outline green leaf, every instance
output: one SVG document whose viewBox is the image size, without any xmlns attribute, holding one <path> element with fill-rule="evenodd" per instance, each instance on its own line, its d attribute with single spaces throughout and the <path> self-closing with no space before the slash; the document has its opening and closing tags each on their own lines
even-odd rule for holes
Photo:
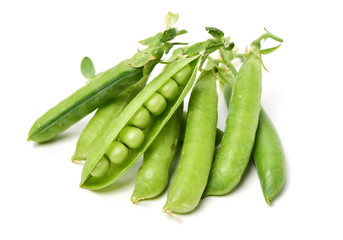
<svg viewBox="0 0 343 240">
<path fill-rule="evenodd" d="M 89 57 L 85 57 L 82 59 L 81 66 L 81 72 L 84 77 L 88 79 L 91 79 L 95 74 L 95 69 L 92 61 Z"/>
<path fill-rule="evenodd" d="M 235 77 L 233 73 L 229 69 L 225 69 L 218 67 L 216 69 L 218 73 L 218 76 L 220 80 L 221 81 L 225 84 L 232 86 L 233 86 L 233 85 L 235 81 Z"/>
<path fill-rule="evenodd" d="M 147 38 L 138 42 L 141 44 L 147 46 L 151 46 L 156 44 L 160 42 L 160 40 L 163 36 L 163 32 L 160 32 L 158 33 L 154 36 Z"/>
<path fill-rule="evenodd" d="M 212 27 L 207 27 L 205 28 L 208 32 L 208 33 L 212 35 L 215 39 L 219 39 L 219 40 L 223 38 L 224 37 L 224 33 L 220 30 L 218 28 Z"/>
<path fill-rule="evenodd" d="M 276 47 L 264 49 L 260 50 L 261 54 L 266 55 L 271 53 L 278 49 L 281 45 L 281 44 L 277 46 Z"/>
<path fill-rule="evenodd" d="M 168 12 L 165 18 L 165 21 L 166 29 L 169 29 L 173 27 L 178 20 L 179 16 L 178 14 L 174 14 L 170 12 Z"/>
<path fill-rule="evenodd" d="M 168 62 L 172 62 L 183 57 L 185 51 L 184 48 L 178 48 L 174 50 L 171 57 L 166 61 Z"/>
<path fill-rule="evenodd" d="M 202 69 L 204 70 L 210 70 L 219 65 L 219 60 L 213 59 L 210 57 L 208 57 L 208 61 L 206 65 L 207 66 Z"/>
<path fill-rule="evenodd" d="M 182 35 L 187 33 L 187 30 L 183 30 L 185 29 L 181 30 L 177 30 L 177 35 L 179 35 L 177 36 Z"/>
<path fill-rule="evenodd" d="M 177 36 L 177 32 L 175 28 L 171 28 L 166 30 L 163 32 L 163 35 L 161 39 L 160 38 L 160 42 L 165 43 L 173 39 Z"/>
<path fill-rule="evenodd" d="M 193 56 L 198 54 L 200 52 L 205 50 L 208 45 L 209 44 L 205 41 L 206 42 L 199 42 L 190 46 L 186 48 L 186 50 L 184 54 L 189 56 Z"/>
</svg>

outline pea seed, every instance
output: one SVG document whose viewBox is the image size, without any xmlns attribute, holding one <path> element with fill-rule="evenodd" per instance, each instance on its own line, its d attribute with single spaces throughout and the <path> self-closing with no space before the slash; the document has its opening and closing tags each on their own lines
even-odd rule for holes
<svg viewBox="0 0 343 240">
<path fill-rule="evenodd" d="M 145 129 L 150 123 L 151 119 L 151 116 L 149 112 L 145 107 L 141 107 L 133 116 L 130 120 L 130 122 L 129 123 L 141 129 Z"/>
<path fill-rule="evenodd" d="M 167 104 L 165 98 L 160 94 L 155 92 L 152 95 L 144 104 L 144 105 L 153 115 L 157 116 L 161 114 L 164 110 L 165 109 Z"/>
<path fill-rule="evenodd" d="M 193 71 L 192 67 L 189 65 L 187 65 L 185 66 L 172 76 L 172 80 L 173 78 L 179 85 L 183 85 L 186 84 L 187 81 L 191 75 Z"/>
<path fill-rule="evenodd" d="M 110 166 L 110 164 L 109 160 L 105 157 L 103 156 L 99 161 L 93 170 L 92 169 L 91 175 L 94 177 L 100 177 L 104 175 L 106 173 Z"/>
<path fill-rule="evenodd" d="M 162 95 L 168 100 L 170 101 L 174 99 L 177 95 L 179 91 L 179 87 L 177 83 L 172 79 L 170 79 L 157 91 Z"/>
<path fill-rule="evenodd" d="M 123 143 L 130 148 L 135 149 L 139 148 L 143 142 L 145 137 L 143 131 L 140 129 L 135 127 L 127 126 L 129 127 L 125 127 L 120 133 L 119 136 L 119 140 Z"/>
<path fill-rule="evenodd" d="M 110 147 L 107 151 L 106 154 L 106 156 L 112 163 L 117 164 L 121 164 L 127 157 L 129 152 L 126 146 L 120 142 L 116 141 L 112 143 Z"/>
</svg>

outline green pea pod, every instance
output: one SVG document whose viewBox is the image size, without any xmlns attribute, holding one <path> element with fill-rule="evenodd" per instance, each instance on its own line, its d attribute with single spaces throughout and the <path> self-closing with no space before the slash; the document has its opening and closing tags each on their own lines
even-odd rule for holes
<svg viewBox="0 0 343 240">
<path fill-rule="evenodd" d="M 105 104 L 119 94 L 124 90 L 141 79 L 143 76 L 143 67 L 133 67 L 128 64 L 127 61 L 123 61 L 114 67 L 109 69 L 98 77 L 97 77 L 52 108 L 48 111 L 35 122 L 29 132 L 28 140 L 32 140 L 38 142 L 44 142 L 50 140 L 87 115 L 92 112 L 98 107 Z"/>
<path fill-rule="evenodd" d="M 262 63 L 261 54 L 266 54 L 275 51 L 277 47 L 270 50 L 261 50 L 261 41 L 266 39 L 271 38 L 282 43 L 282 39 L 266 31 L 267 32 L 251 43 L 251 50 L 238 73 L 234 84 L 230 101 L 230 110 L 226 122 L 224 133 L 221 144 L 212 167 L 208 183 L 205 191 L 204 196 L 215 195 L 223 195 L 231 191 L 240 181 L 246 167 L 249 161 L 254 144 L 261 106 L 262 75 L 261 70 Z"/>
<path fill-rule="evenodd" d="M 213 71 L 208 71 L 202 73 L 192 91 L 189 104 L 185 136 L 181 157 L 171 186 L 167 195 L 167 201 L 163 209 L 164 212 L 185 213 L 192 211 L 198 204 L 206 186 L 212 163 L 215 146 L 217 118 L 217 105 L 218 99 L 216 87 L 216 76 Z"/>
<path fill-rule="evenodd" d="M 84 166 L 82 173 L 80 186 L 84 188 L 93 189 L 99 189 L 107 186 L 114 182 L 133 165 L 146 150 L 182 102 L 184 98 L 193 85 L 196 76 L 197 68 L 199 64 L 200 54 L 193 57 L 181 59 L 167 65 L 162 72 L 145 87 L 127 106 L 112 124 L 108 128 L 91 152 Z M 130 121 L 134 116 L 138 110 L 142 109 L 143 106 L 148 107 L 152 114 L 157 116 L 152 117 L 152 122 L 142 135 L 140 128 L 130 127 Z M 176 79 L 183 79 L 180 82 L 180 88 L 175 98 L 161 105 L 160 99 L 161 95 L 156 92 L 172 77 Z M 91 172 L 97 168 L 101 161 L 105 161 L 111 154 L 106 151 L 111 150 L 121 161 L 113 161 L 121 164 L 111 163 L 102 176 L 95 177 Z M 183 69 L 191 69 L 186 81 L 179 76 Z M 162 112 L 159 110 L 161 106 L 166 108 Z M 111 144 L 114 144 L 113 149 Z M 119 151 L 121 154 L 117 154 Z"/>
<path fill-rule="evenodd" d="M 212 167 L 208 183 L 204 195 L 222 195 L 228 193 L 238 184 L 249 161 L 254 142 L 261 105 L 261 91 L 262 87 L 261 76 L 261 60 L 260 55 L 255 52 L 251 52 L 239 70 L 236 80 L 234 84 L 230 104 L 230 110 L 226 122 L 224 133 L 221 144 Z"/>
<path fill-rule="evenodd" d="M 272 122 L 266 113 L 262 108 L 261 110 L 259 118 L 259 123 L 256 134 L 255 143 L 253 151 L 253 156 L 260 181 L 261 187 L 264 195 L 265 201 L 269 204 L 271 204 L 271 200 L 278 194 L 284 185 L 286 172 L 285 167 L 285 158 L 281 142 L 277 132 Z"/>
<path fill-rule="evenodd" d="M 183 112 L 182 117 L 181 130 L 180 128 L 179 141 L 181 142 L 185 141 L 184 140 L 186 128 L 187 116 L 187 112 Z M 216 136 L 215 147 L 219 146 L 221 142 L 223 135 L 223 131 L 217 128 L 216 132 Z"/>
<path fill-rule="evenodd" d="M 76 147 L 75 152 L 71 160 L 76 163 L 82 160 L 86 160 L 91 150 L 92 146 L 94 146 L 96 142 L 104 133 L 107 127 L 111 121 L 115 121 L 121 112 L 127 105 L 137 94 L 146 84 L 147 78 L 143 78 L 136 83 L 128 88 L 123 92 L 118 95 L 114 100 L 103 106 L 99 108 L 89 122 L 80 135 Z"/>
<path fill-rule="evenodd" d="M 135 187 L 131 199 L 132 203 L 136 203 L 141 200 L 153 198 L 161 194 L 167 185 L 169 178 L 170 167 L 175 157 L 179 137 L 183 108 L 183 104 L 181 104 L 179 108 L 169 120 L 144 154 L 143 162 L 137 173 L 135 180 Z"/>
<path fill-rule="evenodd" d="M 261 108 L 254 146 L 252 153 L 253 157 L 257 170 L 265 200 L 269 204 L 271 203 L 271 199 L 280 192 L 284 184 L 286 172 L 285 167 L 285 158 L 281 142 L 277 132 L 272 122 L 263 108 Z M 224 88 L 224 97 L 228 107 L 230 103 L 232 88 L 226 85 Z"/>
</svg>

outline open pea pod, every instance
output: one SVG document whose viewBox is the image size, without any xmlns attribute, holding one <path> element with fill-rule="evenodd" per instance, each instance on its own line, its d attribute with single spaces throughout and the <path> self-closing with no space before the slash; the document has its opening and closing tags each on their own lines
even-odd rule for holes
<svg viewBox="0 0 343 240">
<path fill-rule="evenodd" d="M 91 152 L 84 166 L 82 173 L 80 186 L 92 190 L 103 188 L 113 183 L 133 165 L 147 149 L 180 105 L 195 82 L 197 70 L 201 59 L 200 54 L 192 57 L 180 59 L 167 65 L 159 75 L 154 79 L 132 100 L 113 123 L 108 128 Z M 190 73 L 187 78 L 183 83 L 179 83 L 179 90 L 176 95 L 172 100 L 168 100 L 165 108 L 161 113 L 153 114 L 159 116 L 153 116 L 148 128 L 144 129 L 144 141 L 137 147 L 129 148 L 126 159 L 118 164 L 108 161 L 106 155 L 112 143 L 119 141 L 120 135 L 123 129 L 131 125 L 130 121 L 137 111 L 143 107 L 151 97 L 159 91 L 173 76 L 175 79 L 179 72 L 186 68 L 191 69 Z M 127 147 L 130 144 L 125 143 Z M 103 170 L 98 171 L 99 168 Z"/>
</svg>

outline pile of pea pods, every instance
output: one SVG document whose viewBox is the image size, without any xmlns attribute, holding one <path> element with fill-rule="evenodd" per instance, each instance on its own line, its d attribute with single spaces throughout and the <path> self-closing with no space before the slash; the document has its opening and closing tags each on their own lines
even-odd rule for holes
<svg viewBox="0 0 343 240">
<path fill-rule="evenodd" d="M 72 161 L 83 166 L 80 185 L 84 189 L 95 190 L 104 188 L 112 184 L 118 179 L 144 155 L 142 164 L 135 178 L 135 185 L 131 198 L 133 203 L 159 196 L 167 186 L 171 174 L 171 166 L 174 160 L 179 158 L 174 177 L 167 194 L 167 200 L 163 208 L 164 212 L 170 214 L 181 214 L 190 212 L 195 209 L 202 197 L 228 194 L 239 183 L 251 157 L 255 163 L 265 201 L 270 204 L 272 199 L 280 192 L 285 180 L 285 159 L 280 139 L 272 122 L 261 106 L 262 78 L 262 64 L 261 56 L 275 51 L 279 46 L 261 50 L 261 41 L 269 38 L 282 43 L 282 39 L 267 31 L 253 42 L 245 53 L 238 53 L 238 49 L 221 30 L 211 27 L 205 28 L 212 38 L 190 45 L 172 41 L 178 36 L 187 32 L 173 27 L 178 19 L 178 14 L 168 13 L 165 20 L 166 30 L 139 42 L 147 48 L 137 52 L 134 56 L 101 73 L 96 74 L 93 62 L 86 56 L 81 62 L 81 72 L 88 79 L 87 83 L 71 95 L 50 109 L 34 123 L 29 133 L 28 139 L 39 143 L 49 141 L 92 112 L 96 111 L 78 139 Z M 217 108 L 218 100 L 217 85 L 218 81 L 229 109 L 224 131 L 217 129 L 218 112 Z M 163 64 L 164 68 L 153 80 L 148 79 L 156 64 Z M 232 62 L 236 58 L 242 63 L 238 71 Z M 185 96 L 190 93 L 189 103 L 187 107 L 183 104 Z M 162 58 L 171 51 L 168 59 Z M 213 53 L 221 56 L 215 59 Z M 180 46 L 171 52 L 172 48 Z"/>
</svg>

